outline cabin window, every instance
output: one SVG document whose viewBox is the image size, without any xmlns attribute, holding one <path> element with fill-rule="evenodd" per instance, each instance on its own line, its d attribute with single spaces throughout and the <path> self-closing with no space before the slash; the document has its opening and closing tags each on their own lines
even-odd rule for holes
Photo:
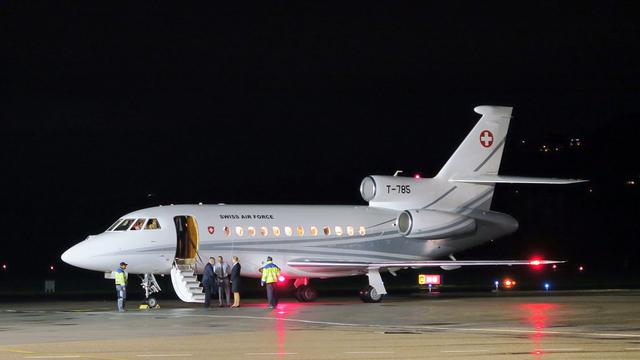
<svg viewBox="0 0 640 360">
<path fill-rule="evenodd" d="M 280 236 L 281 232 L 280 233 L 280 228 L 276 226 L 274 226 L 272 227 L 273 235 L 277 237 Z"/>
<path fill-rule="evenodd" d="M 340 226 L 335 226 L 335 232 L 337 236 L 342 236 L 343 232 L 342 227 Z"/>
<path fill-rule="evenodd" d="M 140 218 L 136 220 L 131 229 L 132 230 L 140 230 L 142 229 L 146 219 L 142 218 Z"/>
<path fill-rule="evenodd" d="M 248 227 L 248 232 L 249 236 L 254 237 L 256 234 L 256 229 L 253 227 Z"/>
<path fill-rule="evenodd" d="M 230 236 L 231 234 L 231 230 L 229 226 L 224 226 L 223 231 L 224 235 L 226 236 Z"/>
<path fill-rule="evenodd" d="M 297 235 L 299 236 L 303 236 L 304 234 L 304 227 L 302 226 L 298 226 L 297 229 Z"/>
<path fill-rule="evenodd" d="M 264 226 L 260 228 L 260 234 L 265 237 L 268 236 L 268 228 Z"/>
<path fill-rule="evenodd" d="M 237 236 L 239 236 L 239 237 L 243 236 L 243 232 L 244 232 L 242 227 L 238 226 L 235 229 Z"/>
<path fill-rule="evenodd" d="M 119 219 L 111 225 L 107 230 L 108 231 L 109 231 L 113 230 L 116 226 L 117 225 L 123 220 L 121 219 Z"/>
<path fill-rule="evenodd" d="M 317 236 L 318 234 L 318 230 L 316 226 L 311 226 L 310 228 L 310 232 L 312 236 Z"/>
<path fill-rule="evenodd" d="M 288 236 L 292 236 L 293 232 L 291 227 L 289 226 L 285 226 L 284 231 L 285 231 L 285 235 Z"/>
<path fill-rule="evenodd" d="M 116 228 L 115 226 L 114 231 L 124 231 L 128 229 L 135 220 L 136 219 L 124 219 Z"/>
<path fill-rule="evenodd" d="M 353 226 L 347 226 L 346 230 L 348 235 L 349 236 L 353 236 L 354 234 L 354 230 Z"/>
<path fill-rule="evenodd" d="M 157 219 L 156 218 L 153 218 L 149 219 L 145 227 L 145 229 L 156 230 L 154 229 L 159 229 L 161 228 Z"/>
<path fill-rule="evenodd" d="M 331 233 L 330 227 L 326 226 L 325 227 L 324 225 L 323 230 L 324 235 L 329 236 Z"/>
<path fill-rule="evenodd" d="M 366 234 L 366 230 L 364 226 L 360 226 L 359 229 L 359 233 L 361 236 L 365 236 Z"/>
</svg>

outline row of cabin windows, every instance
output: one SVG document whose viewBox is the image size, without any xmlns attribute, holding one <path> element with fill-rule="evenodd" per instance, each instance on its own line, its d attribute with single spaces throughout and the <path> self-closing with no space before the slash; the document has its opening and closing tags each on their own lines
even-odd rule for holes
<svg viewBox="0 0 640 360">
<path fill-rule="evenodd" d="M 159 223 L 157 219 L 153 218 L 148 219 L 142 218 L 135 219 L 131 218 L 132 219 L 120 219 L 107 229 L 107 231 L 115 231 L 138 230 L 153 230 L 161 228 Z"/>
<path fill-rule="evenodd" d="M 254 237 L 259 233 L 263 237 L 269 236 L 269 228 L 265 226 L 257 228 L 249 225 L 246 229 L 247 236 Z M 335 235 L 340 236 L 344 234 L 348 236 L 354 236 L 356 231 L 353 226 L 346 226 L 344 230 L 342 226 L 336 226 L 333 228 Z M 295 229 L 289 226 L 285 226 L 283 230 L 284 234 L 289 237 L 294 235 L 294 229 L 297 236 L 305 236 L 305 229 L 302 225 L 295 228 Z M 275 238 L 281 236 L 281 229 L 277 226 L 273 226 L 270 231 Z M 245 228 L 236 225 L 235 230 L 235 234 L 240 237 L 244 236 Z M 315 226 L 311 226 L 308 233 L 312 236 L 319 236 L 319 228 Z M 332 228 L 328 226 L 324 226 L 321 231 L 326 237 L 332 234 Z M 229 236 L 233 233 L 231 227 L 225 225 L 223 232 L 225 236 Z M 362 236 L 366 235 L 366 230 L 364 226 L 359 226 L 357 230 L 358 234 Z"/>
</svg>

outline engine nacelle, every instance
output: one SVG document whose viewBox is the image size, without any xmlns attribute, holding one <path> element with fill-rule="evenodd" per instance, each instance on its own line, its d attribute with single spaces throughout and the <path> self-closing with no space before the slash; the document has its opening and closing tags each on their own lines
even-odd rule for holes
<svg viewBox="0 0 640 360">
<path fill-rule="evenodd" d="M 382 202 L 398 202 L 407 201 L 419 194 L 423 194 L 428 186 L 429 179 L 424 179 L 409 177 L 375 175 L 370 175 L 363 179 L 360 186 L 360 192 L 362 197 L 365 201 L 377 203 Z"/>
<path fill-rule="evenodd" d="M 412 238 L 433 239 L 438 239 L 447 238 L 472 232 L 476 230 L 476 223 L 474 219 L 463 215 L 441 211 L 420 209 L 404 210 L 398 217 L 397 221 L 399 232 L 406 237 Z"/>
</svg>

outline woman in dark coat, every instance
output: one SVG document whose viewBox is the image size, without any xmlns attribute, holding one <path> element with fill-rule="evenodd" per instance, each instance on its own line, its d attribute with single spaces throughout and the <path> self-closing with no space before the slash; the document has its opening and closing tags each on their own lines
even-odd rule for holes
<svg viewBox="0 0 640 360">
<path fill-rule="evenodd" d="M 241 267 L 238 257 L 233 255 L 232 260 L 233 263 L 230 276 L 231 285 L 234 298 L 234 302 L 231 308 L 236 308 L 240 306 L 240 293 L 241 277 L 240 279 Z"/>
</svg>

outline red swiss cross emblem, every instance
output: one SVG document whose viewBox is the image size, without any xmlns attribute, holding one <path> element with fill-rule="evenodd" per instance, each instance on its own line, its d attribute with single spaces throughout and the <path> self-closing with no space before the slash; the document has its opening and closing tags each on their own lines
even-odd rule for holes
<svg viewBox="0 0 640 360">
<path fill-rule="evenodd" d="M 480 133 L 480 141 L 481 145 L 488 148 L 489 147 L 493 144 L 494 138 L 492 132 L 488 130 L 485 130 Z"/>
<path fill-rule="evenodd" d="M 208 226 L 208 229 L 207 227 L 209 234 L 213 234 L 215 230 L 216 229 L 212 226 Z"/>
</svg>

